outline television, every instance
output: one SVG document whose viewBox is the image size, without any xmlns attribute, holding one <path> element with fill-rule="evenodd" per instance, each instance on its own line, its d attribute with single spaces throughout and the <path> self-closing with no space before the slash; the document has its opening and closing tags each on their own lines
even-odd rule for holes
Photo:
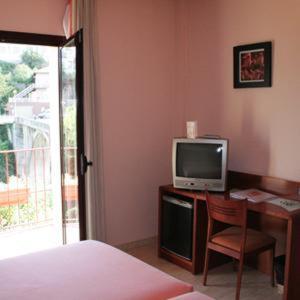
<svg viewBox="0 0 300 300">
<path fill-rule="evenodd" d="M 174 138 L 173 143 L 172 157 L 173 183 L 174 187 L 179 188 L 195 190 L 223 191 L 226 191 L 227 173 L 227 166 L 228 140 L 219 138 L 198 138 L 194 139 L 182 138 Z"/>
</svg>

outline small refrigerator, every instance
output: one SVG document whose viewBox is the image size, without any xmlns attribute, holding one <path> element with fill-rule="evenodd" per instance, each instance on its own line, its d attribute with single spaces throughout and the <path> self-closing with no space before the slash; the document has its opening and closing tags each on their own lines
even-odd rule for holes
<svg viewBox="0 0 300 300">
<path fill-rule="evenodd" d="M 192 241 L 193 229 L 193 202 L 186 199 L 182 199 L 176 198 L 170 195 L 163 195 L 162 200 L 161 239 L 161 247 L 177 255 L 186 258 L 184 259 L 192 260 L 192 251 L 193 245 Z"/>
</svg>

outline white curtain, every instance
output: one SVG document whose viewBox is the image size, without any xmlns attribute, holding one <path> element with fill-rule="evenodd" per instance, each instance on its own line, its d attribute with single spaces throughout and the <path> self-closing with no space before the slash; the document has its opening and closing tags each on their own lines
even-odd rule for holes
<svg viewBox="0 0 300 300">
<path fill-rule="evenodd" d="M 102 143 L 102 136 L 100 96 L 97 93 L 97 86 L 99 83 L 99 62 L 98 57 L 99 53 L 98 44 L 99 28 L 97 25 L 97 13 L 96 4 L 97 0 L 82 0 L 83 15 L 82 13 L 83 31 L 84 57 L 84 94 L 85 144 L 85 150 L 87 158 L 93 162 L 93 166 L 89 168 L 86 177 L 86 206 L 87 228 L 87 235 L 88 239 L 92 239 L 105 241 L 105 216 L 104 197 L 103 176 Z"/>
<path fill-rule="evenodd" d="M 84 3 L 87 0 L 68 0 L 68 1 L 63 19 L 63 27 L 65 34 L 66 37 L 68 38 L 78 31 L 78 30 L 82 28 L 83 24 L 83 15 L 84 11 L 83 7 Z"/>
</svg>

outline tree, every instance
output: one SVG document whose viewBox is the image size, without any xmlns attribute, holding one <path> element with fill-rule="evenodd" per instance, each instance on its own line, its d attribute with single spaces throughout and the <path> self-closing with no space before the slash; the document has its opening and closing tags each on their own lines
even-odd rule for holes
<svg viewBox="0 0 300 300">
<path fill-rule="evenodd" d="M 11 176 L 15 174 L 15 154 L 13 153 L 9 153 L 11 154 L 7 154 L 7 161 L 5 155 L 6 154 L 0 154 L 0 181 L 3 182 L 7 183 L 7 175 Z M 7 125 L 0 125 L 0 150 L 10 150 L 13 148 L 8 136 L 8 130 Z M 8 174 L 6 174 L 6 165 L 7 163 L 8 170 Z"/>
<path fill-rule="evenodd" d="M 34 70 L 47 66 L 46 60 L 37 52 L 31 49 L 26 49 L 23 53 L 21 57 L 22 63 L 18 64 L 6 62 L 0 60 L 0 114 L 4 113 L 8 99 L 25 88 L 29 84 L 33 82 L 33 78 Z"/>
<path fill-rule="evenodd" d="M 16 65 L 15 63 L 5 62 L 7 61 L 1 61 L 0 59 L 0 73 L 5 74 L 7 74 L 11 73 L 14 69 Z"/>
<path fill-rule="evenodd" d="M 11 75 L 9 74 L 2 74 L 0 71 L 0 114 L 4 113 L 9 97 L 13 96 L 13 95 L 15 92 L 15 88 L 11 83 Z"/>
<path fill-rule="evenodd" d="M 33 70 L 28 66 L 24 64 L 18 64 L 15 68 L 12 74 L 12 82 L 18 84 L 27 84 L 32 82 L 33 80 Z"/>
<path fill-rule="evenodd" d="M 20 64 L 15 66 L 11 74 L 10 72 L 6 74 L 2 71 L 2 68 L 0 68 L 0 114 L 4 113 L 8 99 L 23 89 L 29 84 L 33 82 L 33 71 L 26 64 Z"/>
<path fill-rule="evenodd" d="M 75 147 L 76 145 L 76 113 L 75 106 L 69 106 L 65 109 L 63 121 L 64 142 L 64 146 L 67 147 Z"/>
<path fill-rule="evenodd" d="M 48 65 L 45 59 L 37 52 L 31 49 L 28 49 L 24 51 L 21 57 L 23 63 L 25 64 L 33 70 L 35 69 L 39 69 L 47 66 Z"/>
<path fill-rule="evenodd" d="M 12 97 L 33 82 L 33 78 L 34 70 L 39 69 L 46 66 L 47 64 L 44 58 L 38 53 L 30 49 L 24 51 L 21 57 L 22 62 L 18 64 L 11 63 L 3 61 L 0 61 L 0 115 L 5 112 L 7 103 L 10 97 Z M 9 154 L 6 158 L 4 154 L 0 154 L 0 181 L 5 182 L 7 181 L 7 175 L 10 176 L 15 173 L 15 158 L 14 154 Z M 11 150 L 13 146 L 9 139 L 8 133 L 9 125 L 0 125 L 0 150 Z M 8 174 L 6 174 L 6 164 L 8 163 Z"/>
</svg>

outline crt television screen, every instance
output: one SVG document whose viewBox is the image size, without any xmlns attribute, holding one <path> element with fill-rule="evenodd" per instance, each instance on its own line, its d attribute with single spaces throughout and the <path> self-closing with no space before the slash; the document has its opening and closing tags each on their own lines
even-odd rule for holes
<svg viewBox="0 0 300 300">
<path fill-rule="evenodd" d="M 222 144 L 215 144 L 193 143 L 177 143 L 176 168 L 176 176 L 181 177 L 193 178 L 212 179 L 221 179 L 222 173 Z"/>
</svg>

